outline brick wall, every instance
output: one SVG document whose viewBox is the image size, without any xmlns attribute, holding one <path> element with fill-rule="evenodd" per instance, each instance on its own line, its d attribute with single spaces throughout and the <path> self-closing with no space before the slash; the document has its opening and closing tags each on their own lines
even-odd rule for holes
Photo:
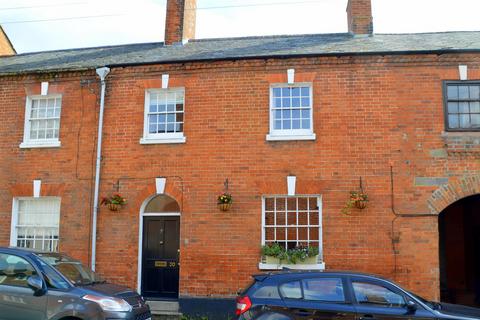
<svg viewBox="0 0 480 320">
<path fill-rule="evenodd" d="M 250 274 L 258 272 L 261 236 L 261 196 L 271 194 L 286 194 L 286 175 L 297 175 L 297 194 L 321 194 L 323 198 L 323 223 L 324 257 L 327 268 L 365 271 L 384 275 L 429 298 L 439 298 L 438 236 L 437 217 L 397 218 L 392 226 L 390 165 L 393 165 L 395 210 L 403 214 L 431 213 L 433 192 L 439 188 L 438 182 L 459 180 L 476 172 L 480 167 L 476 153 L 465 153 L 459 157 L 447 152 L 443 132 L 442 80 L 458 80 L 458 64 L 468 64 L 470 78 L 479 79 L 479 55 L 409 55 L 411 56 L 327 57 L 302 59 L 234 61 L 114 68 L 107 80 L 101 196 L 119 191 L 130 203 L 118 213 L 102 208 L 99 214 L 97 270 L 110 279 L 136 288 L 139 211 L 143 201 L 155 193 L 155 177 L 167 177 L 167 192 L 182 206 L 180 295 L 188 296 L 229 296 L 248 283 Z M 2 125 L 0 186 L 1 244 L 8 245 L 12 198 L 20 187 L 29 188 L 34 178 L 41 178 L 43 183 L 55 185 L 62 197 L 61 250 L 88 262 L 92 178 L 98 106 L 98 86 L 93 73 L 2 78 L 0 88 Z M 265 137 L 269 130 L 269 87 L 272 82 L 286 82 L 286 70 L 295 67 L 297 81 L 313 81 L 314 121 L 315 141 L 266 142 Z M 170 87 L 185 87 L 185 144 L 140 145 L 143 132 L 145 89 L 161 87 L 161 76 L 164 72 L 170 74 Z M 64 94 L 60 134 L 62 147 L 57 149 L 18 149 L 23 133 L 25 94 L 39 90 L 41 80 L 58 84 L 55 90 Z M 370 199 L 368 208 L 345 216 L 340 213 L 350 191 L 358 188 L 360 175 Z M 226 178 L 230 181 L 229 189 L 236 200 L 230 212 L 221 212 L 216 207 L 216 195 L 221 192 Z M 438 204 L 437 214 L 443 206 Z"/>
</svg>

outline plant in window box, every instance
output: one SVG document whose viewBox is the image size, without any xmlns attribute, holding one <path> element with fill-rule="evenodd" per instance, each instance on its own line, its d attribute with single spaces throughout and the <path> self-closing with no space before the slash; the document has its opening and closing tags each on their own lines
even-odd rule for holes
<svg viewBox="0 0 480 320">
<path fill-rule="evenodd" d="M 217 196 L 217 204 L 220 210 L 223 211 L 228 211 L 230 208 L 233 202 L 233 199 L 231 194 L 225 192 Z"/>
<path fill-rule="evenodd" d="M 351 213 L 351 209 L 353 208 L 362 209 L 366 208 L 368 201 L 368 195 L 362 191 L 350 191 L 350 196 L 343 209 L 342 208 L 342 213 L 347 215 Z"/>
<path fill-rule="evenodd" d="M 291 249 L 287 249 L 277 243 L 272 243 L 274 244 L 262 246 L 262 256 L 264 257 L 265 263 L 270 264 L 295 264 L 299 263 L 304 264 L 317 264 L 317 256 L 319 255 L 319 251 L 318 247 L 310 246 L 297 246 Z"/>
<path fill-rule="evenodd" d="M 127 200 L 119 194 L 114 195 L 102 198 L 101 204 L 107 206 L 110 211 L 117 211 L 123 206 L 127 203 Z"/>
</svg>

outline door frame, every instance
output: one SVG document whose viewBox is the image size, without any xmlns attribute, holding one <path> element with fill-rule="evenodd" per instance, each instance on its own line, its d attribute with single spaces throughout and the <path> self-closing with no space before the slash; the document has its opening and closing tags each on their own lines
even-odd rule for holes
<svg viewBox="0 0 480 320">
<path fill-rule="evenodd" d="M 147 198 L 143 203 L 140 209 L 139 218 L 139 226 L 138 253 L 137 276 L 137 292 L 141 295 L 142 274 L 143 264 L 143 235 L 144 217 L 161 217 L 176 216 L 180 217 L 179 220 L 179 232 L 180 234 L 181 222 L 181 212 L 174 212 L 152 213 L 144 213 L 145 208 L 150 201 L 155 197 L 159 195 L 157 194 Z"/>
</svg>

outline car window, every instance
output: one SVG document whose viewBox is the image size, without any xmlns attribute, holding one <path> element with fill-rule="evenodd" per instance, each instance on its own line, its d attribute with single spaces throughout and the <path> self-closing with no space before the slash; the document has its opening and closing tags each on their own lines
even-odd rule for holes
<svg viewBox="0 0 480 320">
<path fill-rule="evenodd" d="M 404 307 L 406 304 L 403 296 L 394 292 L 387 288 L 383 286 L 371 283 L 361 282 L 352 282 L 352 284 L 356 300 L 360 304 L 373 304 L 386 307 Z"/>
<path fill-rule="evenodd" d="M 302 293 L 300 281 L 295 281 L 291 282 L 285 283 L 280 286 L 280 291 L 282 295 L 284 298 L 295 299 L 301 299 L 302 297 Z"/>
<path fill-rule="evenodd" d="M 345 302 L 345 298 L 342 280 L 341 278 L 315 278 L 313 279 L 307 279 L 303 280 L 303 292 L 305 300 L 312 300 L 330 302 Z"/>
<path fill-rule="evenodd" d="M 41 265 L 43 270 L 43 274 L 46 281 L 47 285 L 48 288 L 61 289 L 67 289 L 70 287 L 69 283 L 62 278 L 54 269 L 40 259 L 38 260 Z"/>
<path fill-rule="evenodd" d="M 267 286 L 260 287 L 253 295 L 254 298 L 267 299 L 280 299 L 280 297 L 278 291 L 278 287 L 275 285 L 265 285 Z"/>
<path fill-rule="evenodd" d="M 14 255 L 0 253 L 0 285 L 4 285 L 24 287 L 28 287 L 27 280 L 29 276 L 36 275 L 37 273 L 33 267 L 29 262 L 22 258 Z"/>
</svg>

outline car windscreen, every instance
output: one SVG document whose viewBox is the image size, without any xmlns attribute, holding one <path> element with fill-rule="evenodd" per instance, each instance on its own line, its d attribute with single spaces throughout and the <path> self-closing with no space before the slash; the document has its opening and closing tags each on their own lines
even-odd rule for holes
<svg viewBox="0 0 480 320">
<path fill-rule="evenodd" d="M 65 277 L 74 285 L 88 285 L 103 282 L 101 278 L 88 268 L 86 267 L 80 262 L 67 256 L 59 254 L 47 253 L 38 254 L 40 259 L 61 273 Z"/>
</svg>

